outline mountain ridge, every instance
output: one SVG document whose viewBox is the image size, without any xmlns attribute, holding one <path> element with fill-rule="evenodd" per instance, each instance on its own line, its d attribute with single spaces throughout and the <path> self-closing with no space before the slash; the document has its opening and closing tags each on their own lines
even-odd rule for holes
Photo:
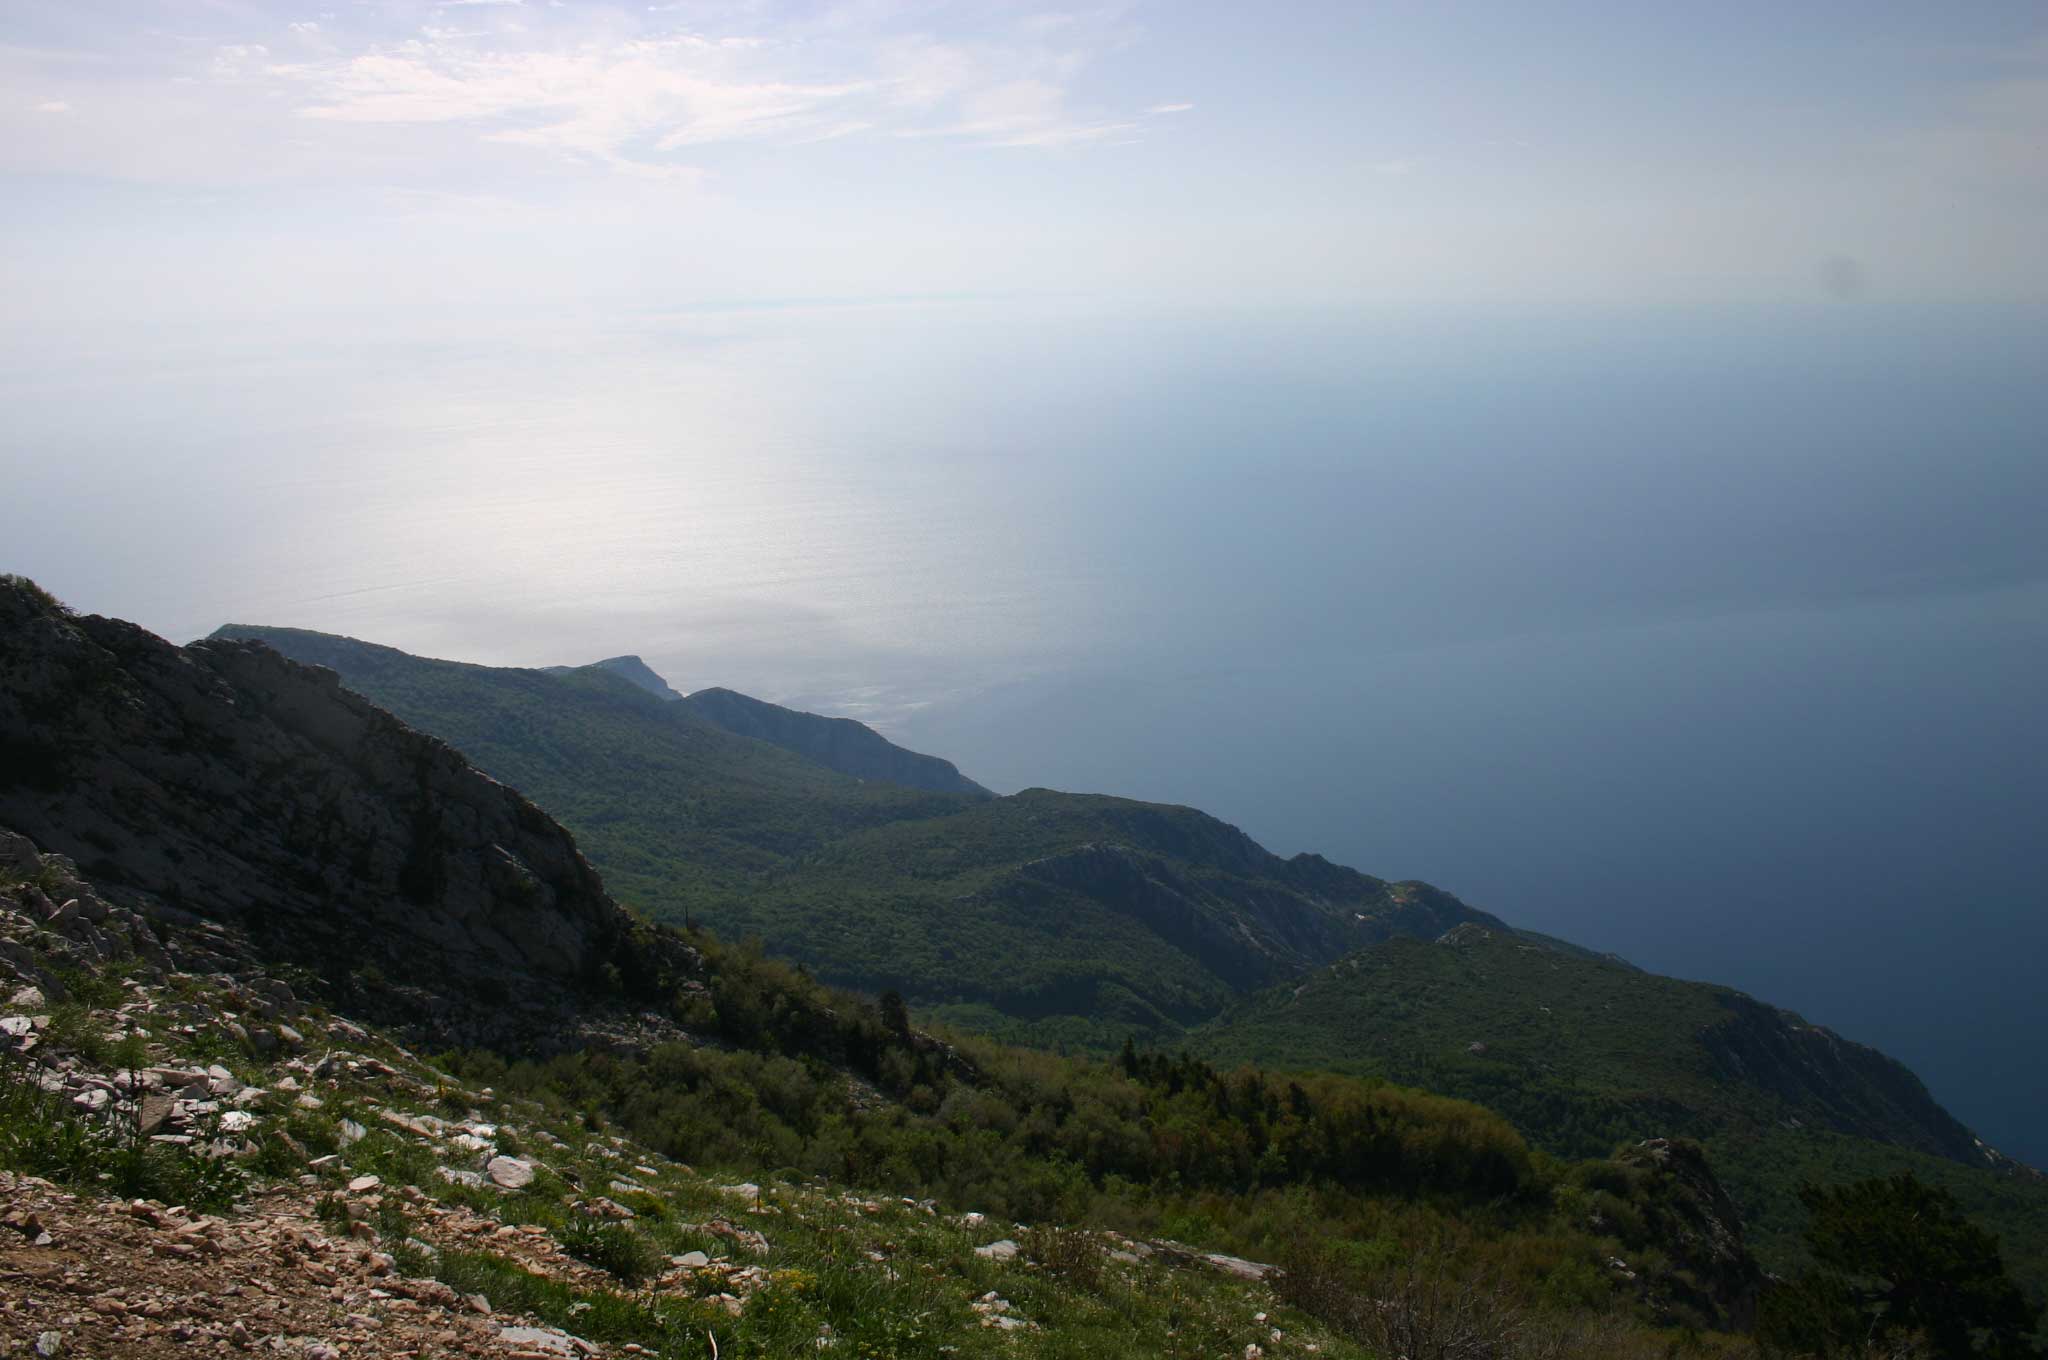
<svg viewBox="0 0 2048 1360">
<path fill-rule="evenodd" d="M 576 830 L 612 884 L 660 920 L 704 922 L 729 937 L 755 936 L 830 982 L 875 991 L 893 990 L 975 1028 L 1109 1049 L 1133 1032 L 1167 1039 L 1223 1007 L 1240 987 L 1278 979 L 1395 931 L 1435 935 L 1463 920 L 1497 921 L 1424 884 L 1391 885 L 1312 855 L 1282 861 L 1235 828 L 1195 809 L 1031 788 L 1003 798 L 862 782 L 774 742 L 730 731 L 686 701 L 669 701 L 602 666 L 540 672 L 416 658 L 395 649 L 301 630 L 229 627 L 221 635 L 263 640 L 298 658 L 334 668 L 363 695 L 460 747 L 481 768 L 526 790 Z"/>
<path fill-rule="evenodd" d="M 864 780 L 877 780 L 929 791 L 992 797 L 991 791 L 962 775 L 951 761 L 901 748 L 858 721 L 813 714 L 762 701 L 720 686 L 695 691 L 681 700 L 695 712 L 737 734 L 754 737 L 802 754 L 828 767 Z"/>
<path fill-rule="evenodd" d="M 600 677 L 625 683 L 633 692 L 676 706 L 671 713 L 686 713 L 736 735 L 766 742 L 852 778 L 892 784 L 919 791 L 989 797 L 990 791 L 961 774 L 952 762 L 900 748 L 858 721 L 801 712 L 716 686 L 683 696 L 636 655 L 627 654 L 580 666 L 487 667 L 465 662 L 419 657 L 388 646 L 346 636 L 302 629 L 229 623 L 216 628 L 209 639 L 262 640 L 291 656 L 361 676 L 366 668 L 387 669 L 398 657 L 410 662 L 504 674 L 523 673 L 569 681 Z"/>
<path fill-rule="evenodd" d="M 732 732 L 770 742 L 856 778 L 879 781 L 935 792 L 961 793 L 979 797 L 994 796 L 988 789 L 961 774 L 952 761 L 902 748 L 855 719 L 816 714 L 761 700 L 718 685 L 682 694 L 634 653 L 598 660 L 585 667 L 553 666 L 540 668 L 559 677 L 583 670 L 601 670 L 619 676 L 655 697 L 685 705 L 691 711 Z M 265 630 L 252 627 L 245 631 L 259 635 Z M 237 630 L 232 624 L 222 632 Z"/>
</svg>

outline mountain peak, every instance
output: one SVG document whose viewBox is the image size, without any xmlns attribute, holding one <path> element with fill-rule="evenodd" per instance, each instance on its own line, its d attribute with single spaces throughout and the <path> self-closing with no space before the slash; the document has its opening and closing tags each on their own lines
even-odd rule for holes
<svg viewBox="0 0 2048 1360">
<path fill-rule="evenodd" d="M 664 700 L 681 701 L 684 696 L 668 684 L 664 678 L 650 667 L 638 655 L 626 654 L 591 663 L 591 668 L 601 669 L 619 676 L 640 688 Z M 556 673 L 573 668 L 548 668 Z"/>
</svg>

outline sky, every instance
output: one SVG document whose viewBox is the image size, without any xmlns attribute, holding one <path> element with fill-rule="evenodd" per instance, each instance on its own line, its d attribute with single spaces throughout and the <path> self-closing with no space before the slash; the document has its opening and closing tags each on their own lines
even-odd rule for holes
<svg viewBox="0 0 2048 1360">
<path fill-rule="evenodd" d="M 1293 305 L 1726 302 L 1852 296 L 1911 301 L 2040 299 L 2048 288 L 2039 241 L 2048 177 L 2048 17 L 2033 3 L 1811 5 L 1128 3 L 1053 9 L 965 0 L 592 4 L 569 0 L 266 4 L 240 0 L 12 0 L 0 14 L 0 245 L 7 259 L 0 308 L 21 324 L 364 315 L 543 305 L 623 306 L 1076 293 L 1166 303 Z"/>
<path fill-rule="evenodd" d="M 2048 1070 L 2006 1056 L 2048 1022 L 2035 964 L 2048 950 L 2036 824 L 2048 798 L 2048 457 L 2048 12 L 2037 3 L 1309 4 L 686 3 L 7 0 L 0 33 L 0 567 L 183 642 L 228 621 L 330 629 L 439 657 L 534 666 L 638 651 L 681 688 L 717 684 L 867 721 L 1004 792 L 1039 783 L 1201 805 L 1272 845 L 1439 883 L 1498 913 L 1675 973 L 1738 985 L 1907 1059 L 1960 1115 L 2018 1154 L 2048 1162 Z"/>
</svg>

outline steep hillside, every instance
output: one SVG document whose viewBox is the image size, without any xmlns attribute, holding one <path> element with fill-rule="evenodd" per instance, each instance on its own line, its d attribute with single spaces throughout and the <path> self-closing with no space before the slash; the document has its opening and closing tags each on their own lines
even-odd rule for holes
<svg viewBox="0 0 2048 1360">
<path fill-rule="evenodd" d="M 338 686 L 333 675 L 292 662 L 261 645 L 221 640 L 180 649 L 126 622 L 70 614 L 31 586 L 9 577 L 0 593 L 0 822 L 83 864 L 113 898 L 168 920 L 201 913 L 219 922 L 223 940 L 296 965 L 360 994 L 366 1011 L 434 1026 L 443 1038 L 548 1034 L 559 1011 L 598 984 L 662 993 L 693 966 L 686 947 L 648 935 L 613 901 L 569 834 L 517 792 L 478 773 L 457 753 Z"/>
<path fill-rule="evenodd" d="M 1433 943 L 1393 938 L 1299 980 L 1261 992 L 1193 1036 L 1193 1047 L 1214 1059 L 1377 1075 L 1482 1102 L 1506 1115 L 1533 1140 L 1564 1156 L 1596 1155 L 1659 1130 L 1677 1130 L 1705 1143 L 1767 1251 L 1781 1251 L 1798 1223 L 1792 1194 L 1804 1178 L 1829 1179 L 1851 1166 L 1873 1174 L 1904 1167 L 1939 1183 L 2007 1226 L 2037 1281 L 2048 1277 L 2048 1183 L 1989 1148 L 1937 1103 L 1914 1073 L 1887 1056 L 1730 989 L 1662 977 L 1616 962 L 1544 948 L 1512 935 L 1467 924 Z"/>
<path fill-rule="evenodd" d="M 786 708 L 719 687 L 703 689 L 684 697 L 637 656 L 625 655 L 596 662 L 587 667 L 546 667 L 546 674 L 565 677 L 580 671 L 601 671 L 619 677 L 657 698 L 678 703 L 695 715 L 732 733 L 768 742 L 835 771 L 863 780 L 934 792 L 990 797 L 988 790 L 963 776 L 950 761 L 901 749 L 870 728 L 848 718 L 833 718 Z M 227 628 L 219 635 L 261 636 L 290 630 Z"/>
<path fill-rule="evenodd" d="M 692 711 L 731 732 L 773 743 L 854 778 L 890 783 L 930 791 L 987 797 L 987 789 L 961 775 L 952 762 L 897 747 L 869 728 L 850 719 L 825 717 L 770 704 L 721 687 L 695 691 L 684 701 Z"/>
<path fill-rule="evenodd" d="M 663 701 L 600 667 L 561 673 L 489 668 L 408 656 L 378 645 L 288 629 L 224 628 L 216 637 L 258 638 L 300 660 L 338 670 L 346 685 L 460 748 L 479 767 L 517 786 L 574 829 L 612 886 L 652 915 L 673 922 L 698 920 L 731 937 L 758 935 L 775 952 L 810 966 L 821 978 L 874 990 L 894 989 L 947 1020 L 1018 1039 L 1112 1048 L 1130 1033 L 1164 1040 L 1218 1011 L 1244 990 L 1292 975 L 1390 934 L 1433 936 L 1465 920 L 1493 920 L 1425 884 L 1387 884 L 1308 854 L 1287 861 L 1197 810 L 1034 789 L 1010 798 L 928 792 L 854 780 L 778 745 L 737 734 L 698 715 L 700 699 L 737 724 L 750 706 L 741 696 L 707 701 L 705 695 Z"/>
<path fill-rule="evenodd" d="M 1366 943 L 1404 933 L 1433 936 L 1463 921 L 1493 919 L 1422 883 L 1390 884 L 1308 855 L 1282 860 L 1234 828 L 1194 809 L 1028 789 L 943 818 L 875 827 L 840 839 L 728 910 L 734 929 L 758 934 L 814 968 L 868 989 L 895 989 L 953 1022 L 1018 1039 L 1112 1047 L 1130 1033 L 1163 1041 L 1220 1009 L 1242 991 L 1288 977 Z"/>
<path fill-rule="evenodd" d="M 260 641 L 295 660 L 332 669 L 354 691 L 461 750 L 478 768 L 522 790 L 570 827 L 616 890 L 661 916 L 680 921 L 692 910 L 747 891 L 760 876 L 788 868 L 839 835 L 882 821 L 933 815 L 967 805 L 967 798 L 861 782 L 771 744 L 732 733 L 698 716 L 687 704 L 662 700 L 602 667 L 586 667 L 558 673 L 423 659 L 386 647 L 313 632 L 230 626 L 213 637 Z"/>
</svg>

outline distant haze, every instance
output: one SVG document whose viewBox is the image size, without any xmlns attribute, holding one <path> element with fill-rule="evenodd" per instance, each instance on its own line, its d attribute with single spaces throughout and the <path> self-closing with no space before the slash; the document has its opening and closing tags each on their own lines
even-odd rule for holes
<svg viewBox="0 0 2048 1360">
<path fill-rule="evenodd" d="M 2037 3 L 1799 5 L 1005 3 L 737 0 L 685 4 L 14 0 L 0 11 L 0 555 L 73 603 L 188 640 L 230 621 L 336 630 L 430 655 L 535 666 L 638 653 L 682 691 L 714 685 L 868 722 L 1003 792 L 1034 784 L 1192 802 L 1281 850 L 1315 849 L 1379 875 L 1426 877 L 1492 911 L 1671 972 L 1737 984 L 1909 1060 L 1958 1114 L 2012 1153 L 2048 1162 L 2045 834 L 2048 752 L 2048 20 Z"/>
</svg>

